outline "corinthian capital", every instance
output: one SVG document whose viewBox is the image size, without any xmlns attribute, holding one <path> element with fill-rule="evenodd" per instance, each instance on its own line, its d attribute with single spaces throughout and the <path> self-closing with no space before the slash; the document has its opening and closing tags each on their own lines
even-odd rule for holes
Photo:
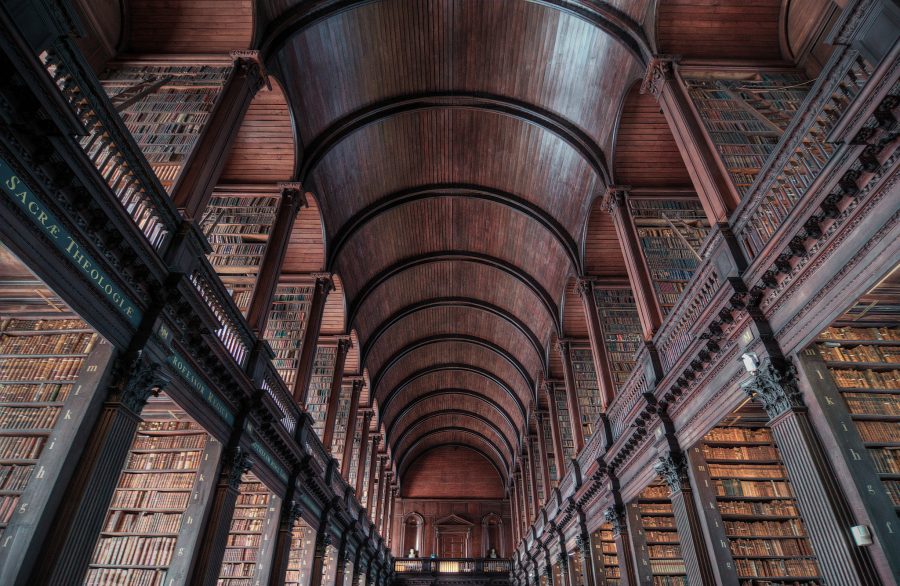
<svg viewBox="0 0 900 586">
<path fill-rule="evenodd" d="M 673 70 L 673 64 L 677 62 L 678 58 L 673 56 L 662 55 L 651 58 L 640 89 L 641 94 L 649 93 L 658 99 L 662 91 L 663 86 L 666 81 L 672 78 Z"/>
</svg>

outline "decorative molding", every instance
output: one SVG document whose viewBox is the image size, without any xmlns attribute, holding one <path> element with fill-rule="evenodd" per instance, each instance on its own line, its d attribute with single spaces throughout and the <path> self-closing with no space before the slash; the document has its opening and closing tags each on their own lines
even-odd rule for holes
<svg viewBox="0 0 900 586">
<path fill-rule="evenodd" d="M 608 213 L 615 215 L 616 210 L 624 207 L 627 195 L 631 188 L 628 186 L 621 186 L 611 185 L 613 186 L 608 186 L 606 192 L 603 194 L 601 202 L 601 208 Z"/>
<path fill-rule="evenodd" d="M 654 471 L 665 481 L 670 490 L 670 494 L 673 495 L 680 493 L 684 488 L 689 486 L 686 460 L 683 453 L 674 451 L 665 456 L 659 456 L 659 461 L 654 467 Z"/>
<path fill-rule="evenodd" d="M 760 365 L 749 380 L 741 384 L 741 388 L 751 397 L 760 401 L 770 418 L 774 419 L 787 411 L 804 407 L 802 396 L 796 382 L 796 369 L 792 364 L 786 363 L 779 369 L 770 360 L 766 359 L 765 363 Z"/>
<path fill-rule="evenodd" d="M 123 365 L 123 372 L 132 372 L 119 393 L 119 402 L 133 413 L 139 415 L 151 395 L 154 391 L 164 388 L 171 382 L 171 378 L 165 373 L 159 364 L 148 363 L 139 356 L 127 366 Z"/>
<path fill-rule="evenodd" d="M 254 464 L 253 460 L 245 450 L 240 447 L 236 447 L 229 456 L 228 461 L 228 465 L 226 478 L 228 486 L 236 490 L 240 487 L 241 479 L 243 474 L 251 469 Z"/>
<path fill-rule="evenodd" d="M 640 93 L 645 94 L 649 93 L 659 100 L 664 85 L 667 81 L 671 80 L 674 72 L 673 64 L 678 61 L 678 57 L 663 55 L 652 57 L 649 61 L 645 75 L 640 88 Z"/>
</svg>

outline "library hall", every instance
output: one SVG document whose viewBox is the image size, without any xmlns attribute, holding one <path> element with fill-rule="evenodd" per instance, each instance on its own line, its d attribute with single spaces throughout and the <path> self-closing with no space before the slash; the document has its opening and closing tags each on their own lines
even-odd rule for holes
<svg viewBox="0 0 900 586">
<path fill-rule="evenodd" d="M 0 0 L 0 586 L 899 586 L 900 576 L 900 0 Z"/>
</svg>

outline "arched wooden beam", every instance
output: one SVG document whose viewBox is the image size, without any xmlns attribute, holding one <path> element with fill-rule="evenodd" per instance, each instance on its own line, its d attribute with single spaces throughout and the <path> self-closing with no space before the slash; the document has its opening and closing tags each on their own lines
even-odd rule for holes
<svg viewBox="0 0 900 586">
<path fill-rule="evenodd" d="M 507 383 L 487 370 L 463 363 L 448 363 L 433 365 L 419 370 L 411 374 L 400 382 L 383 400 L 379 402 L 380 407 L 379 412 L 384 413 L 392 400 L 407 386 L 416 380 L 432 373 L 447 371 L 460 371 L 469 372 L 484 377 L 499 386 L 517 405 L 522 422 L 527 420 L 527 411 L 521 399 Z M 375 397 L 374 391 L 371 397 Z"/>
<path fill-rule="evenodd" d="M 382 379 L 392 367 L 396 365 L 403 357 L 416 350 L 429 345 L 447 342 L 460 342 L 479 346 L 497 354 L 513 366 L 520 374 L 529 389 L 534 388 L 534 382 L 524 366 L 512 354 L 502 347 L 488 340 L 474 336 L 453 334 L 440 334 L 418 340 L 406 345 L 389 358 L 372 379 L 371 389 L 377 389 Z"/>
<path fill-rule="evenodd" d="M 405 470 L 405 463 L 406 455 L 413 451 L 427 439 L 432 436 L 448 432 L 458 432 L 475 437 L 491 448 L 499 462 L 503 462 L 504 470 L 502 475 L 503 479 L 508 477 L 510 464 L 504 457 L 500 449 L 488 438 L 479 432 L 466 428 L 449 426 L 427 432 L 420 437 L 401 454 L 395 454 L 395 460 L 397 463 L 398 474 L 401 478 Z M 445 443 L 440 446 L 453 445 L 452 443 Z M 469 444 L 460 444 L 470 447 Z"/>
<path fill-rule="evenodd" d="M 392 433 L 396 424 L 412 410 L 416 406 L 426 402 L 426 401 L 446 395 L 462 395 L 484 403 L 496 411 L 513 433 L 513 435 L 517 435 L 517 428 L 509 415 L 496 401 L 477 392 L 464 389 L 443 389 L 436 391 L 427 393 L 418 397 L 413 401 L 407 404 L 390 422 L 386 427 L 386 437 L 392 437 Z"/>
<path fill-rule="evenodd" d="M 648 41 L 639 23 L 620 10 L 603 0 L 529 0 L 533 3 L 552 8 L 579 18 L 603 31 L 622 44 L 643 67 L 647 64 L 652 54 Z M 276 53 L 284 47 L 291 37 L 320 22 L 337 15 L 371 3 L 378 0 L 320 0 L 299 3 L 285 11 L 270 23 L 261 37 L 261 52 L 266 62 L 270 61 Z"/>
<path fill-rule="evenodd" d="M 350 305 L 348 316 L 348 326 L 353 326 L 357 313 L 368 296 L 380 285 L 405 270 L 425 264 L 455 260 L 477 263 L 492 267 L 502 271 L 512 276 L 524 284 L 535 293 L 550 316 L 556 329 L 556 333 L 561 335 L 561 322 L 555 300 L 532 276 L 522 269 L 504 260 L 485 254 L 461 250 L 453 250 L 427 253 L 404 259 L 383 269 L 369 280 L 358 292 Z"/>
<path fill-rule="evenodd" d="M 597 176 L 606 184 L 610 184 L 611 178 L 602 149 L 590 136 L 576 125 L 559 115 L 538 106 L 509 97 L 481 92 L 443 91 L 439 92 L 425 92 L 388 98 L 350 113 L 337 120 L 309 141 L 301 171 L 301 181 L 305 181 L 329 152 L 352 134 L 368 126 L 405 113 L 435 109 L 463 109 L 485 111 L 503 115 L 534 125 L 556 136 L 581 155 Z"/>
<path fill-rule="evenodd" d="M 581 274 L 581 263 L 577 245 L 574 239 L 563 226 L 542 208 L 516 195 L 500 190 L 473 184 L 453 183 L 444 183 L 419 186 L 390 194 L 354 214 L 337 232 L 331 242 L 331 248 L 326 262 L 327 270 L 332 271 L 336 260 L 342 249 L 354 233 L 376 217 L 400 206 L 424 200 L 448 197 L 467 197 L 494 202 L 508 207 L 540 224 L 552 234 L 566 252 L 573 267 Z"/>
<path fill-rule="evenodd" d="M 406 467 L 411 466 L 420 458 L 432 451 L 436 449 L 447 447 L 464 448 L 475 452 L 487 460 L 496 471 L 505 484 L 506 482 L 506 476 L 494 460 L 486 453 L 478 447 L 468 444 L 464 444 L 456 442 L 451 442 L 432 446 L 424 450 L 413 458 Z M 411 452 L 416 446 L 412 446 L 407 452 Z M 400 470 L 398 466 L 398 476 Z"/>
<path fill-rule="evenodd" d="M 391 446 L 392 452 L 396 454 L 399 446 L 408 436 L 414 436 L 416 432 L 416 428 L 427 423 L 431 419 L 446 415 L 468 419 L 473 419 L 485 425 L 493 431 L 501 439 L 509 457 L 509 462 L 513 461 L 516 450 L 509 441 L 507 435 L 503 433 L 497 425 L 489 419 L 475 413 L 461 409 L 446 409 L 433 412 L 423 417 L 419 418 L 411 424 L 403 429 L 394 442 L 390 442 Z M 463 429 L 471 429 L 467 427 Z M 474 429 L 470 431 L 478 431 Z"/>
<path fill-rule="evenodd" d="M 475 309 L 489 313 L 509 323 L 518 330 L 528 339 L 542 364 L 546 363 L 542 344 L 536 334 L 521 320 L 504 309 L 483 301 L 466 297 L 448 297 L 424 300 L 402 308 L 380 323 L 374 332 L 366 341 L 360 356 L 361 364 L 367 364 L 368 355 L 379 339 L 391 327 L 405 318 L 420 311 L 441 307 L 463 307 Z"/>
</svg>

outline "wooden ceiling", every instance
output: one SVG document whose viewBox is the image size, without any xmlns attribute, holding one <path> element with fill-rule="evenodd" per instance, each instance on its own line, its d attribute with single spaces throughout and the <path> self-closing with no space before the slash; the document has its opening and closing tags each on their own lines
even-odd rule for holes
<svg viewBox="0 0 900 586">
<path fill-rule="evenodd" d="M 781 60 L 780 26 L 788 13 L 793 20 L 826 0 L 608 0 L 492 0 L 223 0 L 211 8 L 208 0 L 129 0 L 130 51 L 204 53 L 258 47 L 276 84 L 258 95 L 237 138 L 223 180 L 271 182 L 290 178 L 315 194 L 297 220 L 283 269 L 286 278 L 326 270 L 338 275 L 338 286 L 327 302 L 323 334 L 354 334 L 353 370 L 368 375 L 373 399 L 401 475 L 423 453 L 435 458 L 440 445 L 468 446 L 492 462 L 503 477 L 511 470 L 539 379 L 560 374 L 554 339 L 587 337 L 583 310 L 572 280 L 575 276 L 624 277 L 626 267 L 611 218 L 596 202 L 611 182 L 642 187 L 690 187 L 690 180 L 656 100 L 637 91 L 649 57 L 655 53 L 679 54 L 687 58 Z"/>
</svg>

